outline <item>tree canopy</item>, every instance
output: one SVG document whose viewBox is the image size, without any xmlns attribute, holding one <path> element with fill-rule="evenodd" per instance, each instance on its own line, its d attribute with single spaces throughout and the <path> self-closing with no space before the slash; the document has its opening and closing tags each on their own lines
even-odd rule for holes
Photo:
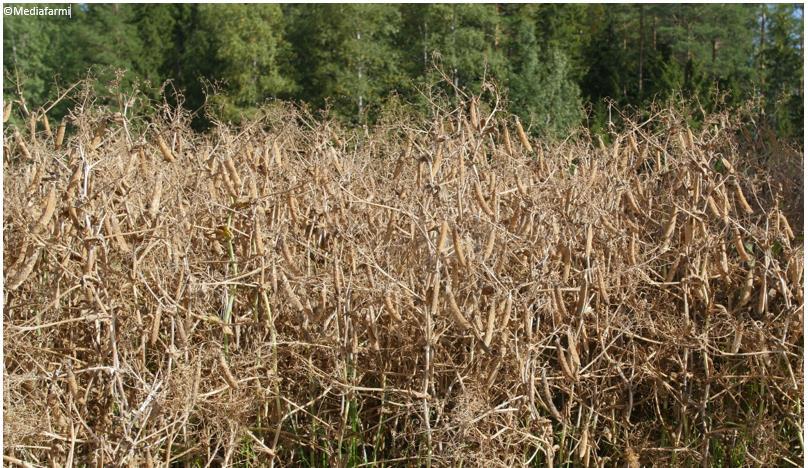
<svg viewBox="0 0 808 468">
<path fill-rule="evenodd" d="M 113 80 L 120 86 L 136 86 L 155 98 L 168 80 L 184 97 L 183 105 L 196 111 L 206 102 L 219 119 L 236 120 L 275 98 L 299 100 L 315 107 L 329 107 L 335 115 L 356 123 L 373 119 L 392 95 L 416 107 L 424 102 L 423 87 L 440 86 L 448 97 L 457 92 L 479 92 L 483 80 L 492 80 L 508 99 L 509 106 L 535 133 L 556 137 L 584 121 L 586 108 L 591 111 L 589 122 L 604 122 L 608 102 L 641 109 L 653 101 L 683 95 L 707 107 L 738 104 L 750 98 L 761 99 L 769 122 L 780 134 L 794 136 L 802 134 L 803 98 L 803 6 L 787 4 L 518 5 L 508 4 L 300 4 L 274 5 L 206 4 L 75 4 L 72 17 L 6 16 L 3 34 L 5 99 L 22 99 L 33 109 L 52 101 L 66 86 L 87 76 L 96 77 L 101 86 Z"/>
</svg>

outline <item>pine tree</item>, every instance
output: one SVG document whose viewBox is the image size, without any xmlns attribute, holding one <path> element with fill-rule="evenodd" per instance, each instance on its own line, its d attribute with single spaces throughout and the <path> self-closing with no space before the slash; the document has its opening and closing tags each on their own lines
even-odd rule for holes
<svg viewBox="0 0 808 468">
<path fill-rule="evenodd" d="M 397 7 L 390 5 L 354 4 L 322 4 L 318 5 L 295 5 L 288 8 L 291 26 L 289 38 L 294 50 L 295 76 L 300 88 L 300 97 L 319 106 L 325 105 L 327 99 L 339 115 L 353 119 L 362 119 L 368 108 L 379 104 L 382 98 L 397 88 L 402 81 L 398 50 L 395 39 L 400 27 L 400 15 Z"/>
</svg>

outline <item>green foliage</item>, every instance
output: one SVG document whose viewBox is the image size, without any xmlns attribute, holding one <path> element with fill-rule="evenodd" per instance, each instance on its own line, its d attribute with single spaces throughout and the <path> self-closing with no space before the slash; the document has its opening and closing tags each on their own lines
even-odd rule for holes
<svg viewBox="0 0 808 468">
<path fill-rule="evenodd" d="M 483 80 L 493 81 L 507 97 L 511 108 L 539 135 L 555 139 L 582 122 L 582 107 L 592 108 L 588 122 L 595 131 L 608 125 L 607 102 L 643 109 L 655 101 L 685 96 L 709 112 L 720 106 L 737 106 L 750 98 L 760 98 L 770 126 L 781 135 L 800 136 L 803 124 L 803 5 L 697 4 L 608 5 L 558 4 L 293 4 L 285 5 L 193 4 L 75 4 L 72 17 L 6 16 L 4 34 L 4 97 L 23 101 L 34 110 L 55 99 L 62 89 L 90 74 L 102 88 L 114 81 L 122 90 L 139 89 L 146 98 L 158 99 L 167 80 L 184 96 L 166 95 L 172 104 L 184 104 L 200 120 L 202 107 L 219 120 L 241 120 L 272 98 L 300 100 L 357 124 L 378 119 L 391 96 L 424 113 L 437 94 L 453 99 L 459 93 L 480 93 Z M 50 115 L 58 119 L 64 110 L 57 106 Z"/>
</svg>

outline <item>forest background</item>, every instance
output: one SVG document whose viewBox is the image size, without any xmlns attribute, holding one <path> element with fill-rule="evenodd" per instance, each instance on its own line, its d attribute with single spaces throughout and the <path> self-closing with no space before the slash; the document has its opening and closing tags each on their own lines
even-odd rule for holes
<svg viewBox="0 0 808 468">
<path fill-rule="evenodd" d="M 653 4 L 649 5 L 543 4 L 322 4 L 318 5 L 288 4 L 73 4 L 72 17 L 4 16 L 4 99 L 21 101 L 31 111 L 49 106 L 72 84 L 90 76 L 98 88 L 137 93 L 148 101 L 166 98 L 194 112 L 196 128 L 205 129 L 213 119 L 233 122 L 252 115 L 270 99 L 292 100 L 316 109 L 328 109 L 331 116 L 353 124 L 373 122 L 391 108 L 428 114 L 430 95 L 438 90 L 449 96 L 458 92 L 479 93 L 482 83 L 491 81 L 534 135 L 549 138 L 565 137 L 570 129 L 582 124 L 606 136 L 614 108 L 634 110 L 640 117 L 652 102 L 684 101 L 703 113 L 754 101 L 761 119 L 781 137 L 803 138 L 803 4 Z M 48 111 L 51 117 L 62 118 L 72 104 L 64 100 Z"/>
</svg>

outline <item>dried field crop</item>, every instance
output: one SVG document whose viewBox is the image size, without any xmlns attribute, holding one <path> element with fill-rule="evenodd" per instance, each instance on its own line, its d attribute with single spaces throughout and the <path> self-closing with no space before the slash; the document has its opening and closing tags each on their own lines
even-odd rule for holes
<svg viewBox="0 0 808 468">
<path fill-rule="evenodd" d="M 530 140 L 519 122 L 503 113 L 490 113 L 473 102 L 455 109 L 436 109 L 433 122 L 384 124 L 362 131 L 350 131 L 284 107 L 242 127 L 220 126 L 205 135 L 191 132 L 186 115 L 165 110 L 137 135 L 126 118 L 94 106 L 78 107 L 53 138 L 50 132 L 7 129 L 4 139 L 4 340 L 4 461 L 17 464 L 162 466 L 196 462 L 229 465 L 465 465 L 573 464 L 587 466 L 657 464 L 802 464 L 803 314 L 802 151 L 777 141 L 769 132 L 724 114 L 708 117 L 698 132 L 671 109 L 614 137 L 610 145 L 581 136 L 556 144 Z"/>
</svg>

